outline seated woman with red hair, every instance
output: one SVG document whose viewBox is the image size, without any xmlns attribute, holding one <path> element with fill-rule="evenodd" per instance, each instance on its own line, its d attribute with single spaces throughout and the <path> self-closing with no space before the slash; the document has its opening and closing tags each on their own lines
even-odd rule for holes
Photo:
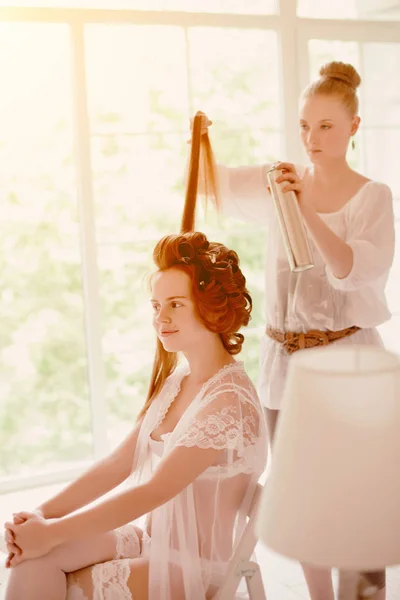
<svg viewBox="0 0 400 600">
<path fill-rule="evenodd" d="M 157 336 L 157 349 L 147 400 L 131 433 L 109 457 L 97 463 L 84 475 L 32 513 L 19 513 L 12 523 L 6 523 L 11 574 L 6 592 L 6 600 L 199 600 L 213 597 L 224 578 L 229 560 L 239 540 L 258 479 L 264 470 L 267 452 L 267 440 L 262 407 L 242 363 L 233 359 L 241 350 L 244 338 L 239 330 L 249 322 L 252 304 L 236 253 L 221 244 L 209 242 L 204 234 L 189 232 L 194 219 L 195 195 L 187 199 L 182 234 L 165 236 L 156 246 L 153 256 L 157 269 L 151 280 L 151 301 L 154 313 L 153 323 Z M 129 478 L 129 484 L 125 490 L 76 513 Z M 178 366 L 179 352 L 186 358 L 186 366 Z M 136 521 L 146 515 L 145 527 L 139 527 Z"/>
</svg>

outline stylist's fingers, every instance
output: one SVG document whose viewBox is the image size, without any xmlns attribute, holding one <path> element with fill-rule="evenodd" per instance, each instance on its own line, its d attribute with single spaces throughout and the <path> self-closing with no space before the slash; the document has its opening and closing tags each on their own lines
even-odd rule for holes
<svg viewBox="0 0 400 600">
<path fill-rule="evenodd" d="M 296 182 L 297 183 L 293 183 L 285 185 L 282 189 L 283 192 L 286 193 L 291 191 L 298 192 L 302 192 L 302 188 L 301 184 Z"/>
<path fill-rule="evenodd" d="M 198 111 L 195 116 L 200 117 L 201 117 L 201 121 L 202 129 L 207 129 L 211 124 L 212 126 L 212 122 L 209 118 L 204 112 L 200 111 Z M 194 118 L 192 118 L 191 121 L 191 127 L 193 127 Z"/>
<path fill-rule="evenodd" d="M 276 183 L 281 183 L 285 181 L 294 182 L 301 181 L 296 173 L 288 172 L 287 172 L 280 175 L 276 179 Z"/>
<path fill-rule="evenodd" d="M 292 173 L 296 173 L 296 171 L 295 167 L 293 163 L 285 162 L 276 162 L 274 166 L 279 170 L 286 171 Z"/>
<path fill-rule="evenodd" d="M 198 111 L 198 113 L 196 113 L 196 116 L 201 116 L 201 135 L 207 134 L 208 132 L 208 127 L 212 125 L 212 122 L 204 112 Z M 190 128 L 192 134 L 193 130 L 194 118 L 190 118 Z M 191 143 L 191 139 L 190 138 L 187 142 L 187 143 Z"/>
</svg>

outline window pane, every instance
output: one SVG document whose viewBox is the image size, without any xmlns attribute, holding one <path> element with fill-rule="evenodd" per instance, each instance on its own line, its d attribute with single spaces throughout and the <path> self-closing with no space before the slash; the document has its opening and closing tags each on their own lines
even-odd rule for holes
<svg viewBox="0 0 400 600">
<path fill-rule="evenodd" d="M 62 25 L 1 24 L 0 29 L 0 68 L 2 75 L 2 93 L 0 97 L 0 192 L 3 209 L 0 224 L 0 264 L 2 284 L 0 295 L 0 399 L 0 475 L 15 475 L 91 457 L 92 443 L 87 384 L 79 244 L 72 149 L 69 28 Z"/>
<path fill-rule="evenodd" d="M 30 7 L 34 6 L 49 7 L 76 8 L 121 9 L 157 10 L 214 13 L 253 14 L 270 14 L 275 13 L 277 4 L 276 0 L 18 0 L 13 6 Z M 0 0 L 0 6 L 10 6 L 10 0 Z"/>
<path fill-rule="evenodd" d="M 89 108 L 92 138 L 92 162 L 94 173 L 97 237 L 100 244 L 121 241 L 129 244 L 150 238 L 156 239 L 163 223 L 176 230 L 182 204 L 182 179 L 188 147 L 186 141 L 189 134 L 189 103 L 185 54 L 186 48 L 183 29 L 178 27 L 138 26 L 87 26 L 86 35 Z M 159 53 L 156 42 L 162 39 L 166 52 Z"/>
<path fill-rule="evenodd" d="M 123 133 L 136 134 L 166 131 L 177 132 L 187 129 L 188 98 L 187 93 L 187 72 L 185 58 L 185 40 L 183 28 L 162 26 L 135 26 L 129 25 L 99 26 L 86 27 L 89 100 L 92 134 Z"/>
<path fill-rule="evenodd" d="M 182 179 L 188 147 L 186 143 L 189 127 L 189 101 L 187 79 L 186 46 L 184 31 L 181 27 L 127 26 L 91 26 L 86 28 L 87 69 L 96 216 L 96 230 L 103 315 L 103 355 L 105 360 L 109 442 L 114 446 L 131 427 L 144 401 L 150 377 L 155 345 L 146 276 L 153 272 L 152 253 L 154 244 L 164 234 L 178 231 L 182 205 Z M 165 51 L 156 50 L 161 39 Z"/>
<path fill-rule="evenodd" d="M 318 77 L 320 67 L 324 64 L 335 60 L 353 64 L 357 70 L 360 70 L 360 44 L 356 42 L 349 42 L 334 40 L 310 40 L 308 45 L 309 49 L 310 75 L 311 80 Z"/>
<path fill-rule="evenodd" d="M 372 178 L 383 182 L 390 186 L 396 199 L 400 199 L 400 182 L 398 176 L 399 163 L 398 156 L 398 151 L 400 144 L 400 127 L 392 129 L 392 131 L 386 128 L 365 129 L 361 142 L 365 145 L 365 149 L 362 150 L 365 158 L 365 173 Z"/>
<path fill-rule="evenodd" d="M 279 154 L 279 144 L 281 128 L 281 118 L 279 98 L 278 47 L 277 34 L 273 31 L 199 28 L 195 28 L 190 31 L 189 43 L 191 83 L 195 110 L 206 112 L 214 123 L 211 129 L 219 159 L 234 164 L 265 161 L 272 152 L 275 159 Z"/>
<path fill-rule="evenodd" d="M 275 34 L 269 31 L 221 30 L 206 28 L 189 28 L 187 37 L 180 27 L 146 27 L 128 25 L 122 26 L 89 26 L 86 31 L 90 116 L 92 131 L 92 158 L 95 188 L 96 222 L 104 320 L 103 350 L 106 362 L 107 382 L 108 424 L 112 445 L 131 427 L 146 395 L 154 355 L 155 343 L 146 277 L 154 270 L 151 255 L 155 244 L 162 235 L 178 231 L 183 207 L 183 175 L 188 152 L 189 116 L 198 109 L 205 110 L 213 120 L 211 135 L 218 160 L 232 165 L 267 161 L 280 156 L 282 139 L 278 83 L 278 46 Z M 262 310 L 264 245 L 262 234 L 254 241 L 254 226 L 224 220 L 220 223 L 211 207 L 206 220 L 200 210 L 197 227 L 210 235 L 212 239 L 227 243 L 238 251 L 254 300 L 255 308 L 243 355 L 250 373 L 255 377 L 258 366 L 258 346 L 263 319 Z M 152 50 L 162 36 L 164 51 L 161 57 Z M 143 67 L 143 57 L 151 56 L 148 69 Z M 101 115 L 114 115 L 107 120 Z"/>
<path fill-rule="evenodd" d="M 109 135 L 100 137 L 94 136 L 92 142 L 92 159 L 95 187 L 97 226 L 97 239 L 101 244 L 120 242 L 131 244 L 141 240 L 156 239 L 160 230 L 167 228 L 177 230 L 183 203 L 182 194 L 183 185 L 182 181 L 188 147 L 185 136 L 160 133 L 156 135 L 142 136 L 133 136 Z"/>
<path fill-rule="evenodd" d="M 399 71 L 400 63 L 400 43 L 365 43 L 360 45 L 360 57 L 363 68 L 362 75 L 363 79 L 362 86 L 364 97 L 362 108 L 364 124 L 368 128 L 377 126 L 386 127 L 391 129 L 400 127 L 400 85 L 399 78 L 393 75 Z"/>
<path fill-rule="evenodd" d="M 108 440 L 113 448 L 132 427 L 139 411 L 144 403 L 150 378 L 155 346 L 155 336 L 152 329 L 152 312 L 149 300 L 148 277 L 154 269 L 151 256 L 153 243 L 147 241 L 129 244 L 114 244 L 100 245 L 98 253 L 101 281 L 104 321 L 103 353 L 106 369 L 106 398 L 108 409 Z"/>
<path fill-rule="evenodd" d="M 335 0 L 335 3 L 330 0 L 298 0 L 297 5 L 298 16 L 311 18 L 344 19 L 395 20 L 400 20 L 400 9 L 398 3 L 391 0 Z"/>
</svg>

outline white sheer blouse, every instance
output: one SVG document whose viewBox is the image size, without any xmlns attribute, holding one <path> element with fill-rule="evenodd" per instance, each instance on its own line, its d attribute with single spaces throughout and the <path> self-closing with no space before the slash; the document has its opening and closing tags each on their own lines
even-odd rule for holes
<svg viewBox="0 0 400 600">
<path fill-rule="evenodd" d="M 332 213 L 319 213 L 321 217 L 332 230 L 353 248 L 354 261 L 351 273 L 345 279 L 337 279 L 325 264 L 314 243 L 310 240 L 315 266 L 312 270 L 300 273 L 292 273 L 289 268 L 272 200 L 267 188 L 266 174 L 268 165 L 232 168 L 219 166 L 220 191 L 223 211 L 227 214 L 266 225 L 265 314 L 267 324 L 282 331 L 305 332 L 311 329 L 338 330 L 357 325 L 363 330 L 338 343 L 380 343 L 379 337 L 373 328 L 389 319 L 390 315 L 385 296 L 385 288 L 394 254 L 394 221 L 392 193 L 385 184 L 374 181 L 367 181 L 340 211 Z M 266 338 L 262 340 L 260 387 L 259 391 L 263 403 L 270 408 L 279 408 L 288 359 L 280 345 Z M 297 167 L 299 174 L 304 173 L 304 167 Z"/>
</svg>

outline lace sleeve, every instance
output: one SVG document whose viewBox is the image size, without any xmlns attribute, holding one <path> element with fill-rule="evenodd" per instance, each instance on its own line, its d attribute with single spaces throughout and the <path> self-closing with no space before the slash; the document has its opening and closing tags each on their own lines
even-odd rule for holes
<svg viewBox="0 0 400 600">
<path fill-rule="evenodd" d="M 219 384 L 207 392 L 202 400 L 201 406 L 195 415 L 185 433 L 177 440 L 176 445 L 190 447 L 197 446 L 203 449 L 213 448 L 219 450 L 236 450 L 240 456 L 248 446 L 255 446 L 262 433 L 263 419 L 262 410 L 254 391 L 243 386 L 231 382 Z"/>
</svg>

